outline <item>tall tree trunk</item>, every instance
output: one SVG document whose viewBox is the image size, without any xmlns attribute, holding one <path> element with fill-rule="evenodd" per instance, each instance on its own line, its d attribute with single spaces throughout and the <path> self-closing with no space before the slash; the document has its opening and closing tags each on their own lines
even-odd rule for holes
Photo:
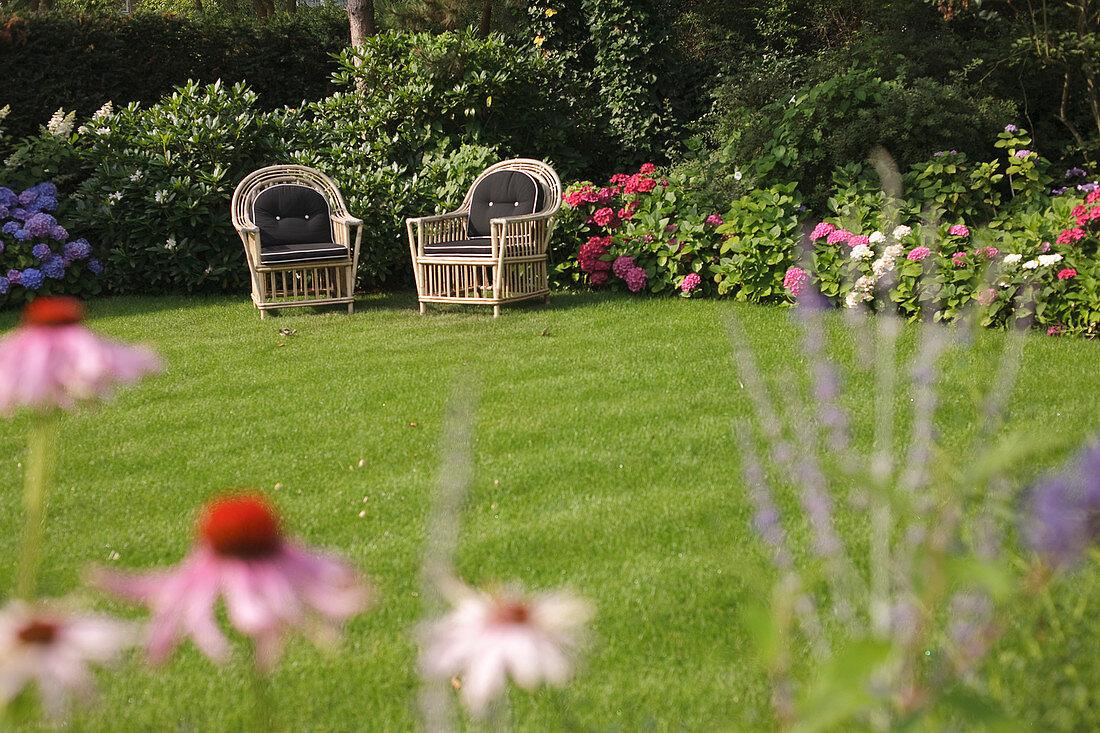
<svg viewBox="0 0 1100 733">
<path fill-rule="evenodd" d="M 288 14 L 294 14 L 297 9 L 297 0 L 285 0 L 285 9 Z"/>
<path fill-rule="evenodd" d="M 489 37 L 491 25 L 492 0 L 483 0 L 479 31 L 480 37 L 484 38 Z"/>
<path fill-rule="evenodd" d="M 347 0 L 347 13 L 349 18 L 351 41 L 352 46 L 361 46 L 364 39 L 377 34 L 375 22 L 375 10 L 373 0 Z"/>
<path fill-rule="evenodd" d="M 252 0 L 253 5 L 256 16 L 258 19 L 265 20 L 274 15 L 274 0 Z"/>
</svg>

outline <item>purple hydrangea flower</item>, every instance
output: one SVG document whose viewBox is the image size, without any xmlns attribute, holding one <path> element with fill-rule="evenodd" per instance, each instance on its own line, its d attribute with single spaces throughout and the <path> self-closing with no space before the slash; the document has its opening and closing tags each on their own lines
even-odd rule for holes
<svg viewBox="0 0 1100 733">
<path fill-rule="evenodd" d="M 91 246 L 85 238 L 80 238 L 64 245 L 63 251 L 64 257 L 70 260 L 78 260 L 85 259 L 91 255 Z"/>
<path fill-rule="evenodd" d="M 49 236 L 56 241 L 61 242 L 65 242 L 68 238 L 69 234 L 67 230 L 60 225 L 56 225 L 51 230 Z"/>
<path fill-rule="evenodd" d="M 1013 156 L 1019 159 L 1025 159 L 1035 154 L 1034 151 L 1029 150 L 1025 149 L 1021 149 L 1016 152 Z"/>
<path fill-rule="evenodd" d="M 1095 443 L 1070 464 L 1068 468 L 1040 483 L 1031 493 L 1029 518 L 1026 533 L 1032 548 L 1058 566 L 1070 565 L 1079 559 L 1090 545 L 1100 539 L 1100 443 Z"/>
<path fill-rule="evenodd" d="M 1010 133 L 1014 133 L 1018 131 L 1018 127 L 1013 124 L 1009 124 L 1005 126 L 1004 131 Z"/>
<path fill-rule="evenodd" d="M 21 225 L 15 221 L 8 221 L 0 228 L 0 232 L 10 235 L 14 236 L 15 232 L 21 229 Z"/>
<path fill-rule="evenodd" d="M 20 284 L 22 275 L 21 271 L 15 269 L 11 269 L 7 272 L 6 276 L 9 281 L 14 284 Z"/>
<path fill-rule="evenodd" d="M 0 276 L 0 295 L 3 295 L 7 294 L 10 288 L 10 280 L 6 277 Z"/>
<path fill-rule="evenodd" d="M 100 262 L 96 259 L 93 258 L 88 260 L 87 265 L 88 268 L 93 274 L 98 275 L 102 273 L 104 268 Z"/>
<path fill-rule="evenodd" d="M 2 254 L 3 253 L 5 249 L 5 245 L 3 241 L 0 241 L 0 254 Z"/>
<path fill-rule="evenodd" d="M 631 292 L 637 292 L 644 288 L 646 283 L 647 277 L 646 272 L 641 267 L 634 267 L 622 278 L 626 281 L 628 288 Z"/>
<path fill-rule="evenodd" d="M 1060 188 L 1054 189 L 1050 192 L 1052 196 L 1058 196 L 1062 195 L 1070 189 L 1067 187 L 1062 187 Z"/>
<path fill-rule="evenodd" d="M 20 205 L 26 207 L 34 204 L 38 197 L 38 191 L 33 187 L 23 191 L 23 192 L 18 195 L 17 200 Z"/>
<path fill-rule="evenodd" d="M 10 188 L 0 186 L 0 204 L 8 208 L 12 208 L 17 204 L 18 198 Z"/>
<path fill-rule="evenodd" d="M 629 272 L 636 267 L 633 258 L 627 255 L 621 255 L 613 262 L 612 269 L 613 273 L 618 277 L 625 280 Z"/>
<path fill-rule="evenodd" d="M 48 237 L 54 228 L 58 226 L 56 219 L 52 215 L 45 213 L 35 213 L 27 218 L 24 228 L 30 236 L 37 238 Z"/>
<path fill-rule="evenodd" d="M 54 254 L 48 244 L 42 243 L 33 246 L 32 253 L 39 261 L 45 261 Z"/>
<path fill-rule="evenodd" d="M 23 287 L 30 290 L 36 290 L 41 287 L 45 278 L 41 271 L 35 268 L 28 268 L 23 271 L 20 282 Z"/>
<path fill-rule="evenodd" d="M 1077 190 L 1084 192 L 1091 192 L 1095 190 L 1100 187 L 1100 183 L 1094 181 L 1088 183 L 1080 184 L 1076 186 Z"/>
<path fill-rule="evenodd" d="M 1072 168 L 1065 170 L 1065 177 L 1083 177 L 1087 175 L 1087 172 L 1083 169 L 1079 167 L 1072 167 Z"/>
<path fill-rule="evenodd" d="M 933 153 L 933 157 L 939 157 L 944 155 L 944 151 L 937 151 Z"/>
<path fill-rule="evenodd" d="M 65 274 L 65 264 L 63 258 L 57 255 L 53 255 L 43 263 L 42 272 L 45 276 L 51 279 L 59 280 L 63 278 Z"/>
<path fill-rule="evenodd" d="M 29 215 L 34 212 L 29 212 L 23 208 L 15 208 L 10 211 L 10 217 L 17 220 L 21 221 L 25 221 Z"/>
<path fill-rule="evenodd" d="M 10 214 L 9 208 L 0 204 L 0 219 L 8 218 Z"/>
</svg>

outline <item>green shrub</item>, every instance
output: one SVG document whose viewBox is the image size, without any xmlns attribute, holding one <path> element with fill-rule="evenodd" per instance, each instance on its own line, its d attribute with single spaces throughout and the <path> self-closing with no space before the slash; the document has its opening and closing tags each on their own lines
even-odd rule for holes
<svg viewBox="0 0 1100 733">
<path fill-rule="evenodd" d="M 106 282 L 116 292 L 244 291 L 249 280 L 241 243 L 230 222 L 229 201 L 237 182 L 257 167 L 287 160 L 302 119 L 297 111 L 266 113 L 256 110 L 256 94 L 240 83 L 231 87 L 217 83 L 204 87 L 191 82 L 157 104 L 144 109 L 135 104 L 90 120 L 74 143 L 93 172 L 79 185 L 73 218 L 88 235 L 105 246 Z"/>
</svg>

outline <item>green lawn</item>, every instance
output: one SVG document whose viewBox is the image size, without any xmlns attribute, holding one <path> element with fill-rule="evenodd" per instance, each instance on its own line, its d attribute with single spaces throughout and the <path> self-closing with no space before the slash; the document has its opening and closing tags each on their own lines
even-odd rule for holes
<svg viewBox="0 0 1100 733">
<path fill-rule="evenodd" d="M 445 405 L 455 380 L 468 374 L 481 386 L 475 430 L 475 470 L 462 519 L 458 569 L 472 583 L 517 580 L 531 588 L 569 587 L 597 604 L 593 644 L 575 684 L 558 693 L 513 694 L 512 723 L 519 730 L 772 730 L 767 684 L 738 616 L 765 561 L 750 531 L 751 508 L 742 491 L 732 421 L 752 412 L 731 353 L 727 319 L 732 312 L 752 341 L 763 372 L 781 385 L 798 384 L 799 334 L 783 309 L 718 302 L 559 294 L 550 303 L 507 308 L 495 321 L 489 309 L 433 309 L 419 317 L 414 296 L 399 294 L 361 299 L 355 311 L 299 309 L 262 321 L 245 298 L 105 298 L 90 303 L 89 326 L 116 339 L 148 342 L 166 359 L 168 369 L 105 406 L 64 418 L 58 483 L 51 497 L 42 587 L 47 596 L 80 592 L 80 573 L 90 562 L 141 569 L 173 563 L 188 551 L 195 507 L 206 497 L 229 487 L 251 486 L 273 492 L 295 535 L 343 554 L 370 576 L 380 595 L 375 608 L 350 624 L 344 646 L 333 656 L 295 642 L 272 680 L 275 715 L 287 731 L 409 730 L 416 727 L 413 631 L 420 613 L 418 573 Z M 1074 730 L 1100 715 L 1100 622 L 1084 610 L 1100 604 L 1100 572 L 1095 562 L 1059 587 L 1050 607 L 1021 608 L 987 664 L 993 692 L 1015 715 L 1053 730 Z M 219 670 L 189 645 L 155 672 L 130 662 L 101 677 L 101 704 L 71 721 L 76 730 L 244 730 L 251 723 L 249 677 L 242 661 Z M 1004 433 L 1025 434 L 1042 449 L 1039 460 L 1021 468 L 1019 483 L 1064 459 L 1100 422 L 1100 347 L 1091 342 L 1051 338 L 1029 334 Z M 943 398 L 936 422 L 942 442 L 982 440 L 972 406 L 987 391 L 1006 336 L 985 331 L 945 361 Z M 0 570 L 0 587 L 12 588 L 21 522 L 19 492 L 26 419 L 5 419 L 0 437 L 0 547 L 11 562 Z M 842 332 L 842 318 L 829 316 L 835 358 L 847 377 L 858 442 L 869 446 L 873 379 L 858 366 L 864 335 Z M 1035 653 L 1032 621 L 1039 616 L 1060 629 Z M 96 606 L 135 617 L 140 612 L 87 593 Z M 3 313 L 0 331 L 13 327 L 17 314 Z M 912 348 L 914 328 L 902 334 L 902 351 Z M 900 389 L 895 403 L 904 411 L 911 395 Z"/>
</svg>

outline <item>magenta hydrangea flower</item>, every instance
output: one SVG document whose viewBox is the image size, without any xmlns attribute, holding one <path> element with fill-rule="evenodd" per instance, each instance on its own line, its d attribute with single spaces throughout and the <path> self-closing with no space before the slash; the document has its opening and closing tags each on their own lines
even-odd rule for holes
<svg viewBox="0 0 1100 733">
<path fill-rule="evenodd" d="M 628 288 L 631 292 L 638 292 L 645 287 L 647 280 L 647 275 L 644 269 L 638 267 L 634 267 L 626 273 L 624 279 L 627 284 Z"/>
<path fill-rule="evenodd" d="M 784 276 L 783 284 L 784 288 L 794 296 L 798 296 L 804 293 L 807 287 L 809 280 L 809 276 L 806 271 L 798 267 L 789 267 Z"/>
<path fill-rule="evenodd" d="M 724 222 L 722 217 L 716 214 L 713 214 L 708 216 L 705 220 L 705 224 L 715 226 L 721 226 Z"/>
<path fill-rule="evenodd" d="M 852 233 L 843 229 L 834 229 L 827 237 L 826 242 L 831 245 L 847 241 L 852 235 Z"/>
<path fill-rule="evenodd" d="M 1073 243 L 1085 238 L 1086 234 L 1082 228 L 1078 227 L 1074 227 L 1065 230 L 1060 233 L 1056 240 L 1056 244 L 1068 244 Z"/>
<path fill-rule="evenodd" d="M 161 370 L 161 363 L 157 356 L 145 348 L 123 345 L 102 339 L 81 325 L 85 309 L 78 299 L 61 296 L 40 296 L 24 308 L 21 326 L 0 340 L 0 414 L 10 413 L 17 408 L 47 409 L 53 407 L 70 409 L 80 402 L 109 396 L 115 384 L 134 382 L 146 374 Z"/>
<path fill-rule="evenodd" d="M 644 175 L 648 175 L 656 170 L 655 164 L 651 163 L 645 163 L 640 166 L 639 173 Z"/>
<path fill-rule="evenodd" d="M 966 226 L 961 224 L 957 224 L 950 227 L 948 233 L 951 235 L 966 237 L 970 234 L 969 230 Z"/>
<path fill-rule="evenodd" d="M 254 641 L 257 667 L 270 672 L 281 655 L 283 639 L 290 630 L 299 630 L 321 643 L 336 636 L 343 621 L 367 608 L 371 596 L 367 587 L 349 566 L 285 539 L 277 512 L 267 498 L 257 493 L 245 493 L 217 498 L 202 509 L 197 525 L 197 542 L 188 556 L 174 568 L 129 576 L 101 569 L 92 576 L 95 585 L 148 606 L 153 614 L 147 633 L 147 654 L 153 663 L 163 662 L 184 637 L 190 637 L 204 654 L 218 663 L 227 657 L 229 645 L 214 619 L 218 599 L 223 596 L 229 625 Z"/>
<path fill-rule="evenodd" d="M 1076 277 L 1078 273 L 1074 268 L 1066 268 L 1057 273 L 1058 279 L 1065 280 L 1071 279 Z"/>
<path fill-rule="evenodd" d="M 701 278 L 697 273 L 693 272 L 685 276 L 680 285 L 681 291 L 686 293 L 691 291 L 701 284 Z"/>
<path fill-rule="evenodd" d="M 931 250 L 926 246 L 919 246 L 908 252 L 907 259 L 910 260 L 917 261 L 922 260 L 931 254 Z"/>
<path fill-rule="evenodd" d="M 621 279 L 625 279 L 629 272 L 636 267 L 634 260 L 630 255 L 619 255 L 614 261 L 612 265 L 612 272 Z"/>
<path fill-rule="evenodd" d="M 866 235 L 853 235 L 847 240 L 847 244 L 851 247 L 854 248 L 858 246 L 870 246 L 870 237 Z"/>
<path fill-rule="evenodd" d="M 952 255 L 952 261 L 955 266 L 963 266 L 965 263 L 965 258 L 967 253 L 964 251 L 959 251 Z"/>
<path fill-rule="evenodd" d="M 592 218 L 595 223 L 600 226 L 606 226 L 612 223 L 615 219 L 615 210 L 609 207 L 603 207 L 595 212 Z"/>
</svg>

